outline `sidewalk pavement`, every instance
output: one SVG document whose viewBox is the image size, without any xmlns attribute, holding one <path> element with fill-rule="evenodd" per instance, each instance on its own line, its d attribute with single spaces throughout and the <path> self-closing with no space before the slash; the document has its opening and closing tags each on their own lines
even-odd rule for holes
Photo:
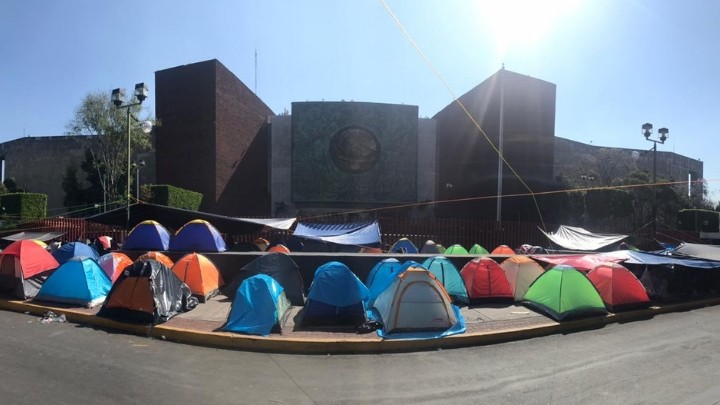
<svg viewBox="0 0 720 405">
<path fill-rule="evenodd" d="M 304 354 L 379 353 L 430 350 L 483 345 L 602 327 L 607 324 L 649 319 L 656 315 L 671 312 L 685 311 L 720 304 L 720 297 L 656 306 L 645 309 L 569 321 L 557 322 L 524 306 L 510 305 L 485 305 L 460 309 L 467 326 L 466 333 L 436 339 L 420 340 L 380 339 L 376 333 L 357 334 L 354 329 L 331 328 L 307 330 L 296 326 L 301 307 L 293 307 L 293 311 L 286 322 L 283 334 L 273 334 L 267 337 L 247 335 L 219 331 L 225 322 L 230 309 L 230 300 L 222 295 L 199 305 L 191 311 L 176 316 L 165 323 L 156 326 L 125 323 L 96 316 L 99 306 L 93 309 L 65 306 L 61 304 L 0 298 L 0 309 L 41 316 L 48 311 L 65 315 L 69 322 L 84 324 L 193 345 L 252 351 Z"/>
</svg>

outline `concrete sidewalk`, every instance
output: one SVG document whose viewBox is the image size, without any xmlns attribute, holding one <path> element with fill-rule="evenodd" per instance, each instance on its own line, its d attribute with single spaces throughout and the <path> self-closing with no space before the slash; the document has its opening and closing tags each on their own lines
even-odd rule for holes
<svg viewBox="0 0 720 405">
<path fill-rule="evenodd" d="M 165 323 L 154 326 L 124 323 L 96 316 L 99 307 L 92 309 L 64 306 L 42 302 L 16 300 L 0 298 L 0 309 L 15 311 L 40 316 L 49 311 L 65 315 L 69 322 L 91 325 L 182 343 L 241 350 L 305 354 L 375 353 L 429 350 L 491 344 L 500 342 L 601 327 L 610 323 L 647 319 L 662 313 L 682 311 L 720 304 L 720 297 L 659 306 L 600 317 L 587 318 L 559 323 L 524 306 L 510 305 L 486 305 L 460 309 L 468 327 L 465 333 L 439 339 L 417 340 L 383 340 L 375 333 L 357 334 L 354 329 L 333 328 L 306 330 L 296 325 L 301 307 L 294 307 L 282 334 L 273 334 L 267 337 L 245 335 L 219 331 L 225 322 L 230 308 L 231 301 L 223 296 L 218 296 L 188 312 L 176 316 Z"/>
</svg>

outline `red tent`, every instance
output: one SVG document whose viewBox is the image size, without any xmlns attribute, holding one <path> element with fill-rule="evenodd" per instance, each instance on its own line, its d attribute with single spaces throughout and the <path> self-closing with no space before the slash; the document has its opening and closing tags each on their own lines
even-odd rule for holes
<svg viewBox="0 0 720 405">
<path fill-rule="evenodd" d="M 613 312 L 624 309 L 648 307 L 651 303 L 645 288 L 635 275 L 622 265 L 614 263 L 604 263 L 597 266 L 586 275 L 595 286 L 609 310 Z"/>
<path fill-rule="evenodd" d="M 57 261 L 50 253 L 32 240 L 20 240 L 12 243 L 1 252 L 0 255 L 11 255 L 17 257 L 22 271 L 23 278 L 29 278 L 46 271 L 55 269 L 60 266 Z"/>
<path fill-rule="evenodd" d="M 34 297 L 47 276 L 59 266 L 57 260 L 48 252 L 32 240 L 21 240 L 12 243 L 0 253 L 0 292 L 9 292 L 22 299 Z"/>
<path fill-rule="evenodd" d="M 484 256 L 483 258 L 476 258 L 467 263 L 462 269 L 460 273 L 468 293 L 468 297 L 471 303 L 476 302 L 501 301 L 514 301 L 514 295 L 513 290 L 502 268 L 493 260 Z"/>
</svg>

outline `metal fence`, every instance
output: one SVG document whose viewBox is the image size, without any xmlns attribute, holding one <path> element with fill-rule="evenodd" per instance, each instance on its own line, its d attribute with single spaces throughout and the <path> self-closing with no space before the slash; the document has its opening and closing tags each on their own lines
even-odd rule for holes
<svg viewBox="0 0 720 405">
<path fill-rule="evenodd" d="M 523 244 L 547 246 L 549 242 L 536 223 L 501 221 L 473 219 L 420 219 L 387 217 L 378 218 L 381 231 L 382 247 L 386 250 L 401 238 L 408 238 L 418 247 L 422 246 L 428 239 L 447 247 L 454 244 L 459 244 L 467 248 L 477 243 L 489 250 L 501 245 L 507 245 L 514 249 Z M 19 226 L 17 231 L 56 232 L 66 232 L 63 238 L 67 241 L 93 239 L 103 235 L 111 236 L 115 242 L 123 242 L 129 232 L 121 228 L 91 222 L 77 218 L 54 218 L 35 221 Z M 236 235 L 224 235 L 227 242 L 251 242 L 260 236 L 272 242 L 281 242 L 286 240 L 292 235 L 291 231 L 267 229 L 256 233 Z M 688 232 L 666 229 L 659 229 L 657 239 L 663 242 L 675 244 L 682 241 L 700 243 L 699 234 L 695 232 Z M 601 229 L 593 229 L 594 232 L 631 234 L 633 230 Z M 545 224 L 548 231 L 554 231 L 558 226 Z M 651 237 L 647 234 L 642 236 Z"/>
</svg>

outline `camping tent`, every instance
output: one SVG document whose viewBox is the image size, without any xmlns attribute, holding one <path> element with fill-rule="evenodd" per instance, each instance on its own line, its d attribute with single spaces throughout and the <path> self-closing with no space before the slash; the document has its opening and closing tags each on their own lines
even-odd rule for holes
<svg viewBox="0 0 720 405">
<path fill-rule="evenodd" d="M 64 244 L 53 252 L 52 253 L 53 257 L 57 260 L 60 265 L 73 258 L 90 258 L 98 261 L 99 256 L 96 250 L 87 244 L 80 242 L 70 242 Z"/>
<path fill-rule="evenodd" d="M 132 265 L 133 261 L 128 256 L 123 253 L 117 252 L 111 252 L 102 256 L 98 259 L 98 263 L 108 276 L 113 283 L 116 280 L 126 267 Z"/>
<path fill-rule="evenodd" d="M 442 249 L 440 245 L 436 244 L 435 242 L 431 240 L 427 240 L 424 244 L 420 250 L 420 253 L 427 254 L 442 254 L 444 253 L 444 249 Z"/>
<path fill-rule="evenodd" d="M 359 326 L 366 321 L 365 311 L 369 293 L 367 288 L 347 266 L 342 263 L 334 261 L 319 266 L 316 271 L 308 295 L 307 303 L 302 316 L 302 324 L 307 326 L 312 325 L 316 326 L 349 325 Z"/>
<path fill-rule="evenodd" d="M 156 221 L 146 220 L 135 226 L 130 232 L 122 247 L 123 250 L 151 250 L 166 251 L 169 249 L 170 235 L 166 228 Z"/>
<path fill-rule="evenodd" d="M 418 249 L 409 239 L 405 238 L 401 238 L 389 249 L 388 253 L 401 253 L 414 254 L 418 253 Z"/>
<path fill-rule="evenodd" d="M 470 256 L 471 255 L 486 255 L 490 253 L 482 246 L 478 244 L 474 244 L 469 251 Z"/>
<path fill-rule="evenodd" d="M 500 245 L 495 248 L 491 253 L 493 255 L 514 255 L 515 253 L 513 249 L 506 245 Z"/>
<path fill-rule="evenodd" d="M 82 305 L 91 308 L 103 302 L 111 288 L 112 284 L 111 280 L 95 260 L 88 258 L 74 258 L 65 262 L 46 279 L 34 299 L 38 300 Z"/>
<path fill-rule="evenodd" d="M 178 277 L 182 281 L 187 284 L 193 294 L 197 297 L 200 302 L 204 302 L 208 299 L 218 294 L 219 290 L 219 286 L 224 284 L 223 280 L 216 266 L 206 257 L 201 254 L 193 253 L 189 253 L 181 258 L 173 265 L 171 269 Z"/>
<path fill-rule="evenodd" d="M 428 271 L 422 268 L 411 267 L 394 279 L 393 283 L 378 296 L 373 306 L 382 319 L 384 333 L 419 331 L 447 330 L 458 322 L 458 317 L 451 303 L 451 299 L 439 281 Z"/>
<path fill-rule="evenodd" d="M 510 284 L 513 291 L 515 301 L 521 301 L 528 288 L 545 270 L 537 262 L 526 256 L 513 256 L 504 260 L 500 265 L 504 272 Z"/>
<path fill-rule="evenodd" d="M 219 232 L 213 225 L 204 220 L 197 219 L 188 222 L 180 228 L 170 240 L 169 245 L 169 250 L 175 251 L 196 252 L 222 252 L 226 250 L 226 244 Z"/>
<path fill-rule="evenodd" d="M 47 276 L 59 266 L 58 262 L 47 251 L 31 240 L 22 240 L 11 243 L 0 254 L 0 292 L 10 293 L 19 298 L 24 299 L 34 297 Z"/>
<path fill-rule="evenodd" d="M 189 311 L 197 305 L 197 299 L 191 296 L 191 292 L 188 286 L 178 279 L 176 275 L 166 266 L 155 260 L 149 259 L 145 261 L 136 261 L 131 267 L 127 268 L 114 284 L 97 315 L 122 321 L 150 324 L 158 324 L 166 321 L 181 312 Z"/>
<path fill-rule="evenodd" d="M 466 264 L 462 269 L 460 273 L 469 298 L 470 302 L 474 303 L 496 301 L 512 301 L 514 297 L 512 288 L 502 268 L 493 260 L 489 258 L 475 258 Z"/>
<path fill-rule="evenodd" d="M 539 310 L 558 321 L 574 318 L 608 314 L 601 297 L 594 286 L 583 273 L 570 266 L 560 265 L 547 270 L 541 275 L 534 282 L 528 289 L 523 299 L 523 303 L 533 309 Z"/>
<path fill-rule="evenodd" d="M 234 299 L 236 293 L 242 282 L 246 279 L 258 274 L 265 274 L 272 277 L 282 286 L 285 293 L 292 305 L 297 306 L 305 306 L 305 294 L 304 285 L 297 264 L 287 255 L 280 253 L 269 253 L 258 257 L 243 267 L 240 271 L 235 273 L 231 283 L 221 288 L 222 293 L 232 299 Z"/>
<path fill-rule="evenodd" d="M 455 244 L 450 246 L 444 251 L 444 255 L 468 255 L 469 253 L 462 245 L 458 244 Z"/>
<path fill-rule="evenodd" d="M 287 318 L 290 313 L 291 305 L 285 294 L 281 285 L 272 277 L 262 274 L 257 274 L 243 281 L 236 293 L 226 323 L 221 330 L 226 331 L 267 336 L 273 331 L 281 332 Z"/>
<path fill-rule="evenodd" d="M 635 275 L 622 265 L 614 263 L 606 263 L 597 266 L 588 273 L 587 277 L 594 285 L 600 294 L 608 309 L 614 312 L 620 310 L 627 309 L 648 307 L 650 304 L 650 300 L 644 287 Z"/>
<path fill-rule="evenodd" d="M 368 288 L 369 292 L 368 305 L 372 305 L 372 303 L 382 291 L 384 291 L 393 281 L 401 271 L 402 265 L 396 258 L 388 258 L 378 262 L 371 270 L 366 280 L 365 284 Z M 405 267 L 403 271 L 407 268 Z"/>
<path fill-rule="evenodd" d="M 150 251 L 138 257 L 135 261 L 139 261 L 156 260 L 160 262 L 170 269 L 174 266 L 174 262 L 166 255 L 162 253 L 154 251 Z"/>
<path fill-rule="evenodd" d="M 469 303 L 468 292 L 459 271 L 451 261 L 442 256 L 436 256 L 426 259 L 421 266 L 430 271 L 442 284 L 454 303 L 465 304 Z"/>
</svg>

